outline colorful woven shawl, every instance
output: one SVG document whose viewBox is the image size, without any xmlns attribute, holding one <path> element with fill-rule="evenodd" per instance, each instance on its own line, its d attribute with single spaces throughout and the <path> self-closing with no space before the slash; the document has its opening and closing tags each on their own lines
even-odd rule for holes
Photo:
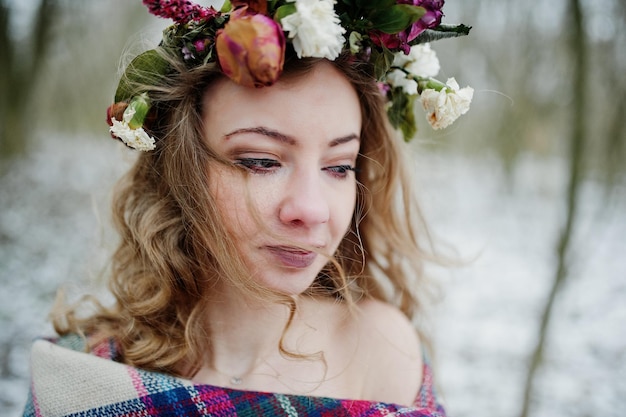
<svg viewBox="0 0 626 417">
<path fill-rule="evenodd" d="M 89 354 L 81 352 L 85 343 L 77 336 L 62 338 L 53 342 L 38 339 L 33 345 L 31 359 L 32 377 L 30 393 L 23 416 L 118 416 L 129 417 L 152 416 L 213 416 L 217 417 L 246 416 L 278 416 L 327 417 L 333 416 L 368 417 L 389 416 L 446 417 L 443 408 L 437 403 L 432 384 L 432 371 L 425 362 L 423 385 L 412 408 L 392 404 L 360 400 L 348 400 L 320 397 L 246 391 L 201 384 L 163 374 L 141 370 L 115 361 L 117 354 L 113 343 L 105 343 L 97 347 Z"/>
</svg>

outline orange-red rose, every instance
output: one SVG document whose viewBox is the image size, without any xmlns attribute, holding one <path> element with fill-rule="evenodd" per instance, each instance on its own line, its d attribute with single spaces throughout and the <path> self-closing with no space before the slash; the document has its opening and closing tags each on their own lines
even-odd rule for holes
<svg viewBox="0 0 626 417">
<path fill-rule="evenodd" d="M 216 49 L 219 63 L 224 74 L 237 83 L 246 86 L 268 86 L 276 82 L 283 69 L 285 50 L 285 38 L 281 27 L 273 19 L 261 14 L 253 14 L 242 8 L 232 13 L 228 22 L 223 29 L 218 31 L 216 41 Z"/>
</svg>

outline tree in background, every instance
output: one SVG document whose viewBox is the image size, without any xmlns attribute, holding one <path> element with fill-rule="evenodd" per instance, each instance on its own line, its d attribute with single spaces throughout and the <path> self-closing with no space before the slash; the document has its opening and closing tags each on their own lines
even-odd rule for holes
<svg viewBox="0 0 626 417">
<path fill-rule="evenodd" d="M 569 144 L 569 177 L 566 196 L 567 202 L 567 214 L 556 247 L 556 267 L 551 287 L 540 316 L 536 345 L 531 354 L 524 389 L 522 407 L 519 417 L 528 417 L 531 413 L 535 383 L 538 371 L 542 364 L 548 331 L 548 327 L 553 315 L 555 301 L 568 278 L 568 267 L 572 251 L 571 242 L 577 217 L 579 196 L 583 178 L 583 158 L 588 140 L 588 130 L 586 120 L 589 90 L 588 41 L 585 31 L 582 7 L 580 0 L 568 0 L 569 16 L 570 21 L 566 49 L 569 53 L 572 70 L 570 84 L 572 90 L 577 92 L 573 95 L 570 111 L 571 130 Z"/>
<path fill-rule="evenodd" d="M 41 0 L 35 7 L 33 22 L 28 27 L 26 39 L 17 39 L 11 31 L 11 24 L 12 10 L 7 0 L 0 0 L 0 67 L 0 126 L 0 158 L 4 159 L 14 154 L 23 152 L 26 148 L 31 132 L 29 128 L 27 108 L 36 82 L 41 73 L 44 66 L 42 64 L 52 42 L 52 29 L 60 8 L 59 2 L 55 0 Z"/>
<path fill-rule="evenodd" d="M 163 27 L 159 27 L 154 34 L 147 31 L 144 25 L 150 15 L 140 1 L 112 0 L 106 2 L 94 1 L 46 0 L 0 0 L 0 161 L 25 153 L 36 136 L 45 138 L 49 133 L 75 139 L 96 132 L 107 138 L 107 129 L 104 119 L 104 111 L 110 103 L 118 76 L 119 53 L 133 44 L 130 40 L 150 42 L 156 39 Z"/>
</svg>

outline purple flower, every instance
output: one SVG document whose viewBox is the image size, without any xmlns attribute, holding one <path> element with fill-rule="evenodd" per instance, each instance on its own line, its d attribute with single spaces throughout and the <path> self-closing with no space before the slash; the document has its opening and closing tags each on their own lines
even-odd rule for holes
<svg viewBox="0 0 626 417">
<path fill-rule="evenodd" d="M 411 26 L 407 40 L 410 41 L 412 40 L 425 30 L 438 26 L 441 22 L 443 15 L 442 9 L 444 4 L 444 0 L 400 0 L 399 3 L 410 4 L 422 7 L 426 10 L 426 13 L 416 22 Z"/>
<path fill-rule="evenodd" d="M 443 16 L 442 8 L 444 4 L 444 0 L 398 0 L 396 4 L 406 4 L 423 7 L 427 12 L 417 21 L 413 23 L 410 27 L 396 34 L 389 34 L 376 30 L 370 32 L 370 36 L 373 42 L 380 46 L 384 46 L 392 50 L 401 50 L 407 55 L 410 51 L 410 47 L 409 42 L 415 39 L 421 33 L 427 29 L 433 28 L 439 25 Z"/>
<path fill-rule="evenodd" d="M 150 12 L 154 15 L 164 18 L 168 18 L 177 23 L 184 24 L 193 20 L 198 21 L 206 20 L 218 14 L 218 12 L 212 7 L 204 7 L 189 0 L 143 0 L 143 4 L 147 6 Z"/>
<path fill-rule="evenodd" d="M 189 60 L 194 58 L 194 56 L 187 46 L 183 46 L 182 51 L 184 60 Z"/>
<path fill-rule="evenodd" d="M 381 94 L 386 97 L 391 90 L 391 86 L 388 83 L 384 82 L 377 82 L 377 86 Z"/>
<path fill-rule="evenodd" d="M 210 42 L 208 39 L 204 38 L 205 39 L 198 39 L 193 42 L 194 47 L 196 51 L 196 52 L 200 53 L 204 52 L 207 46 Z"/>
</svg>

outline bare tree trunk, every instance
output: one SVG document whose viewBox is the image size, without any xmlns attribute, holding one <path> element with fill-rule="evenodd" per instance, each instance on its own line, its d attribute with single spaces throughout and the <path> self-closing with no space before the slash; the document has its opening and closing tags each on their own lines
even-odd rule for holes
<svg viewBox="0 0 626 417">
<path fill-rule="evenodd" d="M 582 176 L 583 151 L 585 146 L 585 105 L 587 101 L 587 41 L 584 33 L 582 12 L 580 0 L 569 0 L 569 8 L 571 12 L 569 27 L 571 31 L 569 44 L 570 52 L 574 62 L 571 88 L 575 95 L 573 100 L 571 117 L 572 123 L 569 174 L 569 180 L 567 192 L 567 217 L 556 248 L 558 259 L 557 265 L 552 286 L 542 312 L 536 347 L 530 359 L 529 369 L 525 383 L 523 405 L 520 417 L 528 417 L 533 397 L 533 388 L 536 374 L 541 365 L 548 328 L 552 314 L 554 302 L 567 277 L 567 256 L 577 211 L 577 202 Z"/>
<path fill-rule="evenodd" d="M 10 105 L 10 94 L 9 90 L 11 73 L 11 68 L 13 68 L 13 45 L 10 38 L 9 27 L 9 9 L 4 0 L 0 0 L 0 155 L 4 153 L 3 150 L 8 132 L 7 124 L 10 119 L 8 113 Z"/>
<path fill-rule="evenodd" d="M 0 85 L 2 93 L 0 95 L 0 159 L 5 158 L 25 150 L 29 137 L 29 128 L 33 124 L 28 122 L 27 106 L 32 95 L 36 80 L 43 66 L 42 62 L 52 41 L 51 37 L 52 27 L 58 14 L 59 0 L 41 0 L 33 22 L 29 45 L 17 45 L 9 32 L 10 18 L 10 9 L 6 1 L 0 0 Z"/>
</svg>

